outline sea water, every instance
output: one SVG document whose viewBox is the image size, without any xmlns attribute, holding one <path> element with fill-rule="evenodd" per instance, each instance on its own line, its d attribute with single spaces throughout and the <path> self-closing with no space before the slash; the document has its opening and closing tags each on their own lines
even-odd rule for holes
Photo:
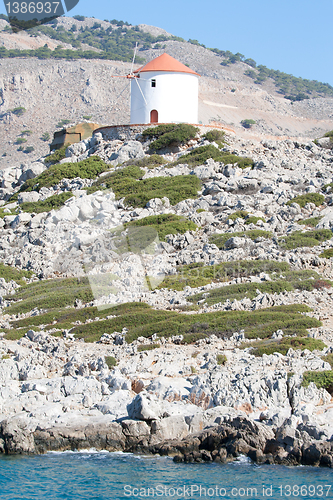
<svg viewBox="0 0 333 500">
<path fill-rule="evenodd" d="M 184 498 L 201 499 L 274 499 L 300 498 L 307 499 L 333 499 L 333 473 L 331 469 L 306 467 L 288 467 L 273 465 L 257 465 L 242 457 L 236 462 L 225 464 L 210 463 L 190 464 L 175 463 L 168 457 L 153 457 L 122 453 L 97 452 L 93 450 L 80 452 L 49 453 L 37 456 L 5 456 L 0 458 L 0 499 L 7 500 L 117 500 L 143 498 L 155 498 L 179 500 Z"/>
</svg>

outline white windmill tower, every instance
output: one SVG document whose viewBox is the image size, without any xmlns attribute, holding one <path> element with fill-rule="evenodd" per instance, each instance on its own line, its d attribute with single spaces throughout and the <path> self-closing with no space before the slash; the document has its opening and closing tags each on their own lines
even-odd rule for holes
<svg viewBox="0 0 333 500">
<path fill-rule="evenodd" d="M 131 100 L 130 123 L 135 124 L 164 123 L 198 123 L 198 80 L 200 75 L 166 53 L 164 53 L 133 72 L 135 53 L 133 59 L 131 73 L 125 77 L 131 80 Z"/>
</svg>

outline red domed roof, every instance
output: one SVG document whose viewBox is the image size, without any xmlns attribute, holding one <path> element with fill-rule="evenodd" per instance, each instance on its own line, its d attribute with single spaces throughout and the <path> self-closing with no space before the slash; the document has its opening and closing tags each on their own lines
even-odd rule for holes
<svg viewBox="0 0 333 500">
<path fill-rule="evenodd" d="M 187 73 L 196 75 L 200 76 L 200 75 L 183 64 L 177 60 L 166 53 L 165 53 L 160 56 L 147 63 L 147 64 L 134 71 L 134 73 L 151 72 L 158 71 Z"/>
</svg>

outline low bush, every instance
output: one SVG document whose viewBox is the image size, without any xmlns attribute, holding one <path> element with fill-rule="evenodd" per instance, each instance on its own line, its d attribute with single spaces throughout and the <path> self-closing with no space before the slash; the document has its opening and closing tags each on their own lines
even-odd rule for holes
<svg viewBox="0 0 333 500">
<path fill-rule="evenodd" d="M 153 344 L 142 344 L 137 346 L 137 351 L 139 352 L 151 350 L 158 348 L 160 348 L 160 344 L 156 344 L 157 343 Z"/>
<path fill-rule="evenodd" d="M 225 365 L 227 361 L 227 359 L 226 355 L 222 354 L 218 354 L 216 358 L 218 366 L 219 365 Z"/>
<path fill-rule="evenodd" d="M 23 278 L 31 278 L 33 274 L 33 272 L 24 270 L 17 269 L 9 265 L 4 264 L 0 262 L 0 277 L 4 279 L 7 283 L 11 281 L 12 280 L 14 281 L 20 285 L 22 285 L 26 284 Z"/>
<path fill-rule="evenodd" d="M 206 304 L 211 305 L 219 302 L 223 302 L 227 300 L 240 300 L 244 298 L 254 299 L 257 295 L 257 290 L 261 293 L 282 293 L 283 291 L 304 290 L 310 291 L 316 289 L 328 288 L 332 286 L 332 282 L 326 280 L 322 280 L 316 272 L 308 270 L 302 271 L 288 271 L 284 273 L 284 279 L 279 279 L 272 274 L 272 281 L 266 281 L 258 283 L 246 283 L 234 284 L 214 289 L 208 292 L 203 292 L 188 296 L 187 300 L 195 303 L 204 299 Z"/>
<path fill-rule="evenodd" d="M 327 390 L 333 396 L 333 370 L 328 370 L 326 371 L 307 371 L 303 373 L 303 377 L 302 384 L 303 387 L 308 387 L 311 382 L 315 383 L 318 389 L 323 388 Z"/>
<path fill-rule="evenodd" d="M 242 344 L 241 348 L 245 349 L 252 346 L 251 353 L 257 356 L 261 356 L 264 354 L 268 355 L 272 354 L 276 352 L 281 354 L 285 356 L 290 348 L 295 350 L 298 349 L 304 350 L 307 349 L 311 351 L 316 349 L 321 350 L 325 347 L 325 344 L 320 340 L 310 338 L 306 337 L 295 337 L 291 337 L 283 338 L 280 340 L 273 340 L 269 339 L 262 341 L 257 341 L 250 344 L 246 343 Z"/>
<path fill-rule="evenodd" d="M 180 124 L 178 125 L 174 125 L 174 129 L 159 135 L 157 139 L 151 143 L 149 147 L 150 151 L 156 151 L 173 146 L 177 146 L 181 144 L 184 144 L 195 137 L 199 129 L 191 125 L 187 124 Z"/>
<path fill-rule="evenodd" d="M 24 107 L 20 106 L 18 107 L 17 107 L 11 110 L 12 113 L 19 117 L 23 115 L 26 111 L 26 109 Z"/>
<path fill-rule="evenodd" d="M 305 225 L 309 226 L 316 227 L 318 223 L 319 223 L 322 218 L 321 216 L 317 216 L 319 217 L 306 218 L 308 219 L 301 220 L 297 222 L 297 223 L 301 225 Z"/>
<path fill-rule="evenodd" d="M 285 204 L 290 206 L 292 203 L 296 203 L 302 208 L 304 208 L 307 203 L 314 203 L 317 207 L 323 204 L 325 198 L 322 194 L 318 193 L 306 193 L 308 194 L 301 195 L 294 198 L 289 201 Z"/>
<path fill-rule="evenodd" d="M 163 124 L 148 128 L 143 131 L 142 134 L 143 137 L 149 139 L 153 138 L 157 138 L 167 133 L 171 132 L 176 129 L 176 124 L 175 124 L 169 123 L 171 124 Z"/>
<path fill-rule="evenodd" d="M 148 226 L 152 228 L 157 232 L 158 236 L 161 241 L 166 241 L 166 236 L 170 234 L 183 234 L 187 231 L 194 231 L 197 229 L 197 225 L 193 222 L 189 220 L 184 217 L 171 214 L 161 214 L 163 215 L 151 216 L 147 217 L 126 223 L 124 227 L 139 227 Z"/>
<path fill-rule="evenodd" d="M 189 286 L 193 288 L 206 285 L 213 282 L 226 281 L 234 278 L 256 276 L 263 272 L 271 274 L 272 273 L 284 274 L 291 271 L 288 263 L 264 260 L 251 260 L 249 261 L 239 261 L 227 262 L 209 266 L 205 266 L 201 263 L 195 263 L 187 265 L 182 265 L 177 267 L 177 273 L 166 276 L 158 288 L 168 288 L 176 290 L 183 290 L 185 286 Z"/>
<path fill-rule="evenodd" d="M 166 164 L 169 162 L 163 158 L 163 156 L 156 154 L 152 154 L 150 155 L 145 157 L 138 160 L 132 161 L 131 160 L 126 163 L 129 165 L 134 165 L 140 168 L 148 167 L 149 168 L 154 168 L 161 165 Z"/>
<path fill-rule="evenodd" d="M 330 353 L 326 355 L 327 356 L 322 357 L 322 360 L 330 364 L 332 369 L 333 367 L 333 353 Z"/>
<path fill-rule="evenodd" d="M 247 225 L 252 224 L 258 224 L 256 223 L 260 220 L 264 222 L 266 222 L 266 221 L 263 217 L 253 216 L 248 216 L 245 221 L 246 226 Z"/>
<path fill-rule="evenodd" d="M 256 121 L 252 119 L 245 119 L 241 121 L 241 125 L 245 128 L 251 128 L 252 126 L 252 125 L 256 124 Z"/>
<path fill-rule="evenodd" d="M 234 221 L 238 218 L 240 218 L 244 219 L 248 216 L 248 212 L 244 210 L 240 210 L 233 213 L 228 216 L 228 219 L 232 219 L 230 220 Z"/>
<path fill-rule="evenodd" d="M 117 365 L 117 361 L 115 357 L 111 356 L 106 356 L 105 358 L 105 362 L 107 365 L 109 369 L 111 369 Z"/>
<path fill-rule="evenodd" d="M 328 259 L 333 257 L 333 248 L 328 248 L 330 249 L 326 249 L 318 256 L 322 258 L 326 258 Z"/>
<path fill-rule="evenodd" d="M 300 247 L 311 247 L 319 245 L 320 243 L 324 241 L 332 238 L 332 231 L 328 229 L 319 229 L 305 232 L 299 231 L 295 231 L 287 236 L 278 239 L 280 247 L 290 250 Z"/>
<path fill-rule="evenodd" d="M 94 297 L 91 290 L 88 278 L 58 278 L 60 279 L 43 280 L 37 281 L 23 286 L 16 291 L 15 295 L 10 295 L 6 296 L 6 300 L 10 301 L 11 305 L 6 309 L 6 313 L 10 314 L 25 313 L 30 311 L 35 308 L 42 309 L 51 309 L 74 305 L 75 299 L 79 299 L 86 303 L 92 301 Z"/>
<path fill-rule="evenodd" d="M 225 136 L 225 132 L 222 130 L 214 129 L 207 132 L 207 133 L 202 136 L 202 138 L 209 141 L 210 142 L 214 142 L 218 144 L 220 147 L 224 142 Z"/>
<path fill-rule="evenodd" d="M 156 177 L 145 179 L 140 179 L 144 174 L 143 170 L 136 166 L 129 166 L 98 179 L 88 190 L 88 194 L 99 189 L 104 189 L 111 188 L 115 194 L 116 199 L 125 198 L 125 204 L 135 207 L 144 207 L 150 199 L 167 197 L 172 205 L 189 198 L 197 198 L 201 185 L 200 181 L 196 176 L 190 175 L 177 176 L 169 178 L 163 177 Z"/>
<path fill-rule="evenodd" d="M 24 212 L 35 213 L 49 212 L 53 209 L 56 209 L 64 205 L 65 201 L 66 201 L 73 196 L 71 192 L 62 192 L 64 193 L 57 194 L 50 197 L 45 200 L 36 202 L 25 202 L 20 205 L 20 207 Z"/>
<path fill-rule="evenodd" d="M 19 145 L 20 144 L 26 143 L 27 141 L 27 139 L 23 137 L 18 137 L 15 142 L 15 144 Z"/>
<path fill-rule="evenodd" d="M 237 164 L 240 168 L 253 167 L 254 162 L 251 158 L 241 157 L 234 155 L 221 151 L 213 145 L 208 145 L 206 146 L 201 146 L 195 149 L 188 153 L 183 155 L 174 162 L 169 165 L 171 166 L 186 163 L 192 167 L 204 164 L 206 160 L 211 158 L 215 161 L 224 163 L 225 164 Z"/>
<path fill-rule="evenodd" d="M 66 150 L 68 146 L 68 144 L 65 145 L 58 149 L 53 153 L 47 156 L 44 161 L 47 164 L 52 164 L 50 165 L 58 164 L 62 159 L 66 158 Z"/>
<path fill-rule="evenodd" d="M 333 187 L 333 183 L 329 183 L 327 184 L 322 187 L 322 191 L 326 192 L 327 188 L 331 188 L 332 191 Z"/>
<path fill-rule="evenodd" d="M 253 241 L 260 237 L 268 239 L 272 238 L 272 233 L 268 231 L 259 230 L 258 228 L 253 230 L 248 230 L 248 231 L 218 234 L 213 235 L 209 238 L 209 242 L 216 245 L 220 249 L 224 249 L 225 244 L 230 238 L 235 237 L 245 237 L 249 238 Z"/>
<path fill-rule="evenodd" d="M 36 177 L 25 182 L 20 189 L 20 192 L 25 191 L 31 191 L 33 190 L 38 191 L 43 187 L 51 187 L 59 183 L 64 178 L 72 179 L 78 177 L 85 179 L 93 179 L 103 172 L 108 170 L 109 166 L 97 156 L 91 156 L 88 158 L 76 163 L 65 163 L 53 165 Z"/>
</svg>

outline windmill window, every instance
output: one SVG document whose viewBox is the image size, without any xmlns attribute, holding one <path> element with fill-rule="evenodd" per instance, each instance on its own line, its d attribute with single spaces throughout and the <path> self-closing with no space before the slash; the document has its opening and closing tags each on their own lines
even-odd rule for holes
<svg viewBox="0 0 333 500">
<path fill-rule="evenodd" d="M 157 80 L 153 79 L 151 81 L 151 87 L 156 87 L 156 81 Z"/>
</svg>

